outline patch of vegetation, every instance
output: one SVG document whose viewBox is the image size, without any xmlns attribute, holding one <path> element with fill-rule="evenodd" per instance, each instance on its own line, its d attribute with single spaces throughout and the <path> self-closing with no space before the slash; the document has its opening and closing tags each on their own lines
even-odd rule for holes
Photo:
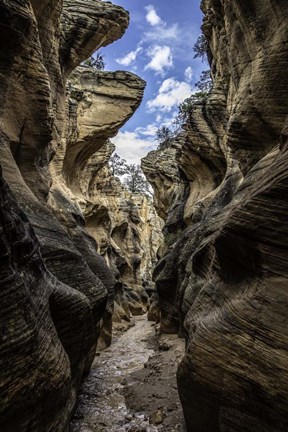
<svg viewBox="0 0 288 432">
<path fill-rule="evenodd" d="M 193 49 L 195 53 L 194 58 L 201 58 L 203 62 L 206 61 L 207 61 L 208 43 L 208 42 L 204 34 L 202 33 L 198 38 L 195 44 L 194 43 Z"/>
<path fill-rule="evenodd" d="M 99 52 L 98 52 L 89 58 L 84 61 L 83 64 L 84 65 L 92 67 L 97 70 L 104 70 L 106 65 L 105 60 L 104 62 L 104 57 L 101 52 L 100 50 Z"/>
<path fill-rule="evenodd" d="M 182 125 L 183 124 L 188 120 L 189 120 L 190 115 L 195 107 L 200 104 L 207 99 L 208 94 L 209 93 L 200 91 L 191 95 L 190 97 L 185 99 L 179 106 L 178 111 L 178 115 L 179 121 Z"/>
<path fill-rule="evenodd" d="M 195 107 L 205 101 L 212 90 L 213 82 L 212 82 L 210 70 L 207 70 L 202 72 L 200 76 L 200 80 L 194 86 L 200 90 L 193 94 L 188 98 L 187 98 L 180 104 L 178 108 L 178 113 L 177 120 L 181 126 L 189 119 L 190 115 Z"/>
<path fill-rule="evenodd" d="M 199 90 L 200 92 L 204 92 L 208 93 L 211 91 L 213 84 L 211 77 L 211 73 L 210 70 L 206 70 L 201 72 L 200 78 L 199 80 L 195 85 Z"/>
<path fill-rule="evenodd" d="M 159 143 L 158 145 L 158 149 L 162 149 L 167 148 L 171 145 L 174 137 L 175 137 L 175 133 L 169 128 L 168 127 L 163 125 L 156 131 L 156 138 Z"/>
<path fill-rule="evenodd" d="M 144 176 L 140 166 L 136 164 L 128 164 L 125 159 L 121 159 L 117 153 L 113 153 L 115 154 L 110 158 L 109 165 L 113 176 L 122 177 L 120 180 L 127 190 L 133 193 L 138 193 L 142 194 L 146 196 L 152 196 L 153 194 L 151 187 Z"/>
<path fill-rule="evenodd" d="M 113 176 L 122 176 L 126 173 L 127 167 L 127 163 L 125 159 L 121 159 L 119 155 L 116 153 L 115 152 L 111 158 L 110 157 L 109 164 L 110 168 Z"/>
<path fill-rule="evenodd" d="M 163 125 L 156 131 L 156 138 L 159 143 L 157 149 L 164 149 L 171 146 L 175 137 L 180 133 L 183 126 L 188 121 L 193 110 L 196 106 L 202 103 L 206 100 L 212 89 L 213 84 L 211 76 L 210 70 L 205 70 L 201 73 L 199 81 L 195 85 L 197 91 L 189 97 L 184 100 L 178 107 L 178 113 L 171 124 L 171 128 Z M 208 46 L 208 42 L 203 32 L 198 38 L 193 47 L 194 53 L 195 53 L 194 58 L 200 58 L 204 61 L 207 61 Z"/>
<path fill-rule="evenodd" d="M 126 165 L 126 169 L 125 176 L 123 182 L 124 185 L 130 192 L 135 193 L 139 193 L 147 196 L 152 196 L 153 194 L 150 186 L 143 174 L 140 166 L 136 164 L 128 164 Z"/>
</svg>

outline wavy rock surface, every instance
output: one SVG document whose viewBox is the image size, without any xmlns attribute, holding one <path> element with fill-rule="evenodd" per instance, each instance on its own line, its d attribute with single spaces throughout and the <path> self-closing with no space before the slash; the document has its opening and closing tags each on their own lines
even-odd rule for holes
<svg viewBox="0 0 288 432">
<path fill-rule="evenodd" d="M 0 389 L 1 405 L 1 431 L 49 430 L 62 431 L 68 427 L 69 414 L 75 402 L 75 389 L 79 384 L 79 379 L 85 368 L 91 347 L 95 342 L 95 332 L 90 304 L 86 296 L 57 280 L 47 269 L 43 261 L 38 240 L 26 216 L 20 208 L 2 176 L 0 182 L 1 196 L 1 243 L 0 277 L 1 285 L 1 345 L 0 349 L 1 377 Z"/>
<path fill-rule="evenodd" d="M 157 261 L 157 253 L 162 240 L 162 221 L 157 215 L 150 199 L 139 194 L 134 194 L 126 190 L 117 178 L 112 175 L 112 171 L 108 163 L 111 155 L 116 147 L 108 140 L 100 151 L 94 154 L 88 161 L 83 178 L 88 187 L 86 200 L 80 203 L 86 220 L 87 230 L 96 241 L 98 245 L 98 252 L 115 271 L 118 280 L 115 300 L 122 309 L 122 318 L 129 319 L 130 314 L 140 314 L 147 310 L 148 298 L 154 290 L 151 291 L 152 271 Z"/>
<path fill-rule="evenodd" d="M 1 331 L 0 430 L 6 432 L 23 431 L 68 430 L 68 424 L 82 376 L 88 370 L 93 359 L 99 332 L 99 325 L 106 308 L 107 298 L 115 283 L 114 276 L 101 256 L 97 254 L 97 244 L 85 229 L 85 221 L 77 200 L 69 186 L 63 163 L 64 157 L 74 159 L 69 145 L 73 140 L 66 134 L 72 130 L 69 113 L 70 103 L 66 98 L 66 83 L 71 70 L 99 47 L 112 42 L 122 36 L 128 24 L 128 13 L 121 8 L 102 1 L 83 1 L 26 0 L 0 3 L 0 35 L 1 43 L 0 58 L 1 74 L 0 93 L 2 102 L 0 112 L 0 157 L 4 180 L 1 179 L 1 286 L 5 287 L 1 292 Z M 98 148 L 89 146 L 87 158 Z M 55 181 L 51 181 L 50 168 Z M 54 156 L 56 162 L 50 164 Z M 134 109 L 141 99 L 140 95 Z M 127 117 L 133 113 L 131 108 Z"/>
<path fill-rule="evenodd" d="M 287 200 L 285 194 L 288 176 L 287 155 L 287 124 L 285 120 L 288 112 L 286 75 L 288 34 L 287 30 L 288 6 L 286 2 L 254 1 L 249 2 L 221 0 L 203 0 L 202 5 L 205 16 L 203 29 L 209 43 L 209 56 L 214 84 L 213 90 L 207 101 L 193 110 L 186 132 L 186 139 L 177 154 L 178 165 L 188 180 L 188 192 L 183 200 L 185 229 L 177 235 L 177 240 L 156 267 L 155 278 L 159 294 L 162 319 L 162 331 L 185 331 L 187 343 L 186 353 L 178 369 L 178 387 L 189 432 L 264 431 L 283 432 L 287 430 L 288 375 L 286 365 L 288 360 L 287 343 L 287 311 L 288 307 L 287 286 Z"/>
<path fill-rule="evenodd" d="M 101 347 L 110 343 L 111 337 L 115 276 L 117 280 L 115 298 L 117 302 L 114 318 L 121 316 L 130 321 L 131 313 L 143 313 L 146 309 L 148 298 L 142 284 L 143 280 L 151 280 L 152 268 L 156 261 L 156 254 L 161 236 L 161 223 L 145 197 L 128 193 L 112 175 L 108 163 L 109 159 L 115 148 L 107 138 L 114 136 L 122 125 L 130 118 L 142 100 L 145 82 L 134 74 L 118 71 L 114 73 L 98 71 L 90 67 L 78 67 L 69 78 L 67 113 L 68 121 L 65 133 L 67 137 L 63 142 L 51 164 L 53 182 L 48 202 L 57 218 L 66 226 L 75 245 L 85 257 L 89 257 L 89 265 L 100 278 L 108 291 L 108 301 L 101 334 Z M 98 256 L 98 267 L 95 262 L 95 255 Z M 109 266 L 111 270 L 105 269 L 104 263 Z M 82 231 L 85 224 L 88 231 Z M 91 243 L 94 249 L 91 255 Z"/>
<path fill-rule="evenodd" d="M 146 157 L 141 160 L 141 167 L 147 179 L 154 189 L 154 204 L 157 212 L 162 219 L 166 221 L 168 216 L 168 212 L 177 198 L 177 195 L 180 182 L 178 164 L 177 166 L 176 157 L 177 147 L 180 148 L 175 141 L 172 145 L 166 148 L 155 150 L 149 153 Z"/>
</svg>

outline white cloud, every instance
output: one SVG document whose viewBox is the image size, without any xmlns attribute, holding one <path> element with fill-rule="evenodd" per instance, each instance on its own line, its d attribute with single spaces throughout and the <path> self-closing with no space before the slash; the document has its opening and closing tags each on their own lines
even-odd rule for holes
<svg viewBox="0 0 288 432">
<path fill-rule="evenodd" d="M 148 5 L 150 6 L 145 7 L 146 13 L 147 11 L 146 18 L 147 22 L 154 28 L 149 30 L 144 33 L 143 37 L 143 41 L 150 43 L 153 42 L 160 42 L 165 43 L 174 41 L 180 39 L 179 27 L 177 23 L 172 24 L 171 26 L 167 26 L 167 23 L 163 21 L 157 13 L 153 5 Z"/>
<path fill-rule="evenodd" d="M 116 146 L 116 152 L 121 158 L 125 159 L 129 163 L 133 163 L 140 164 L 141 158 L 147 155 L 148 152 L 155 146 L 155 142 L 151 139 L 152 140 L 146 139 L 142 139 L 139 133 L 135 132 L 125 131 L 124 132 L 120 131 L 117 136 L 112 139 L 112 141 Z"/>
<path fill-rule="evenodd" d="M 178 23 L 173 24 L 169 27 L 167 27 L 166 23 L 162 23 L 161 25 L 156 27 L 155 29 L 145 32 L 143 36 L 143 40 L 147 42 L 156 42 L 154 41 L 163 42 L 174 42 L 178 40 L 180 35 Z"/>
<path fill-rule="evenodd" d="M 189 67 L 187 67 L 184 74 L 185 74 L 185 78 L 187 82 L 191 82 L 193 77 L 193 70 L 190 65 Z"/>
<path fill-rule="evenodd" d="M 170 112 L 178 106 L 183 100 L 191 95 L 192 91 L 190 84 L 186 82 L 182 82 L 178 81 L 173 78 L 169 78 L 164 80 L 158 91 L 157 97 L 147 102 L 148 112 L 152 113 L 158 110 L 165 112 Z"/>
<path fill-rule="evenodd" d="M 139 127 L 135 129 L 135 132 L 139 134 L 140 135 L 151 137 L 155 137 L 157 130 L 158 129 L 155 124 L 149 124 L 145 127 Z"/>
<path fill-rule="evenodd" d="M 136 60 L 137 56 L 142 50 L 143 48 L 140 46 L 134 51 L 129 52 L 126 56 L 122 57 L 123 58 L 116 59 L 116 62 L 124 66 L 128 66 Z"/>
<path fill-rule="evenodd" d="M 157 45 L 155 46 L 149 47 L 147 51 L 146 50 L 147 55 L 151 58 L 151 61 L 146 65 L 144 70 L 150 69 L 155 71 L 157 73 L 164 75 L 165 69 L 170 69 L 173 65 L 173 59 L 171 50 L 169 46 L 161 46 Z"/>
<path fill-rule="evenodd" d="M 152 26 L 156 26 L 162 23 L 162 21 L 160 17 L 158 15 L 153 5 L 148 5 L 145 9 L 147 12 L 146 17 L 146 21 Z"/>
</svg>

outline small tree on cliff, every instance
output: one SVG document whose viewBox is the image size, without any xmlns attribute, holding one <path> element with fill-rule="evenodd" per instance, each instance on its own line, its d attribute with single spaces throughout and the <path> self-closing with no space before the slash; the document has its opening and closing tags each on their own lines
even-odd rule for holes
<svg viewBox="0 0 288 432">
<path fill-rule="evenodd" d="M 177 119 L 178 117 L 178 122 L 183 125 L 187 120 L 189 120 L 190 115 L 195 107 L 207 99 L 208 94 L 209 93 L 205 92 L 200 91 L 202 92 L 197 92 L 193 94 L 189 97 L 187 98 L 179 105 Z"/>
<path fill-rule="evenodd" d="M 126 166 L 125 177 L 123 181 L 123 183 L 128 190 L 133 193 L 138 193 L 151 196 L 152 194 L 151 188 L 149 184 L 146 180 L 139 165 L 135 164 L 129 164 L 127 165 Z"/>
<path fill-rule="evenodd" d="M 169 147 L 172 143 L 172 142 L 174 135 L 172 131 L 168 127 L 163 125 L 163 126 L 159 128 L 156 132 L 156 138 L 159 143 L 158 148 L 160 149 Z"/>
<path fill-rule="evenodd" d="M 210 70 L 206 70 L 201 72 L 200 78 L 199 80 L 195 85 L 199 90 L 200 92 L 207 93 L 207 94 L 211 91 L 213 83 L 212 84 L 211 74 Z"/>
<path fill-rule="evenodd" d="M 208 43 L 206 38 L 204 34 L 202 33 L 198 38 L 196 42 L 193 47 L 193 49 L 195 53 L 194 58 L 201 58 L 203 62 L 206 61 L 207 61 Z"/>
<path fill-rule="evenodd" d="M 210 70 L 206 70 L 201 73 L 200 80 L 194 85 L 200 90 L 184 100 L 178 107 L 178 114 L 176 120 L 181 126 L 188 120 L 190 115 L 195 107 L 206 100 L 208 96 L 211 91 L 213 85 L 211 77 Z"/>
<path fill-rule="evenodd" d="M 127 172 L 127 163 L 125 159 L 121 159 L 119 155 L 116 153 L 115 152 L 111 158 L 110 157 L 109 164 L 113 176 L 122 176 L 126 174 Z"/>
<path fill-rule="evenodd" d="M 98 70 L 104 70 L 105 68 L 104 56 L 102 55 L 101 50 L 94 55 L 87 59 L 83 62 L 84 65 L 92 67 Z"/>
</svg>

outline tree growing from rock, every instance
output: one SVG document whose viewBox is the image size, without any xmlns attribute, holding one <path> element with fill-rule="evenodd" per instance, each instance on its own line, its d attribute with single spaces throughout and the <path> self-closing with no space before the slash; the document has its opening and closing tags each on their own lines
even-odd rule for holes
<svg viewBox="0 0 288 432">
<path fill-rule="evenodd" d="M 98 70 L 104 70 L 106 65 L 104 60 L 104 56 L 102 55 L 101 51 L 99 51 L 93 56 L 92 56 L 84 61 L 83 63 L 84 65 L 92 67 Z"/>
<path fill-rule="evenodd" d="M 142 171 L 140 166 L 136 164 L 129 164 L 116 153 L 115 152 L 109 161 L 109 166 L 111 170 L 111 174 L 114 176 L 121 177 L 120 181 L 130 192 L 134 193 L 138 193 L 150 196 L 153 195 L 152 190 L 150 185 L 145 178 Z"/>
<path fill-rule="evenodd" d="M 178 114 L 176 120 L 181 126 L 188 120 L 191 113 L 195 107 L 206 100 L 208 96 L 212 89 L 213 84 L 211 76 L 210 70 L 202 71 L 200 76 L 200 80 L 196 83 L 195 82 L 195 87 L 199 89 L 198 91 L 187 98 L 179 105 L 178 110 Z"/>
<path fill-rule="evenodd" d="M 166 126 L 162 125 L 156 132 L 156 138 L 159 143 L 158 148 L 166 148 L 170 146 L 174 137 L 174 134 L 171 129 Z"/>
<path fill-rule="evenodd" d="M 206 70 L 201 73 L 199 81 L 194 86 L 199 90 L 179 104 L 178 109 L 178 114 L 176 115 L 171 123 L 172 129 L 164 125 L 159 128 L 156 133 L 156 139 L 159 143 L 157 149 L 163 149 L 168 148 L 172 143 L 176 136 L 180 133 L 182 129 L 184 124 L 188 121 L 191 113 L 196 106 L 205 101 L 212 89 L 213 83 L 211 78 L 211 74 L 210 70 Z"/>
<path fill-rule="evenodd" d="M 123 182 L 124 186 L 131 192 L 134 193 L 138 193 L 151 196 L 152 195 L 151 188 L 149 184 L 145 178 L 139 165 L 135 164 L 128 164 L 126 165 L 126 169 L 125 176 Z"/>
<path fill-rule="evenodd" d="M 202 33 L 198 38 L 195 44 L 193 45 L 193 49 L 195 53 L 194 58 L 201 58 L 203 62 L 206 61 L 207 61 L 208 43 L 206 38 L 204 34 Z"/>
<path fill-rule="evenodd" d="M 211 74 L 210 70 L 206 70 L 201 72 L 200 78 L 199 80 L 195 85 L 199 90 L 199 91 L 204 93 L 205 91 L 207 94 L 211 91 L 213 83 L 212 84 Z"/>
<path fill-rule="evenodd" d="M 110 168 L 113 176 L 123 176 L 127 171 L 127 163 L 125 159 L 121 159 L 119 155 L 116 153 L 115 152 L 111 158 L 110 157 L 109 164 Z"/>
<path fill-rule="evenodd" d="M 178 110 L 178 120 L 180 124 L 184 123 L 188 120 L 190 115 L 195 107 L 207 99 L 208 94 L 209 93 L 200 91 L 193 94 L 189 97 L 187 98 L 179 105 Z"/>
</svg>

